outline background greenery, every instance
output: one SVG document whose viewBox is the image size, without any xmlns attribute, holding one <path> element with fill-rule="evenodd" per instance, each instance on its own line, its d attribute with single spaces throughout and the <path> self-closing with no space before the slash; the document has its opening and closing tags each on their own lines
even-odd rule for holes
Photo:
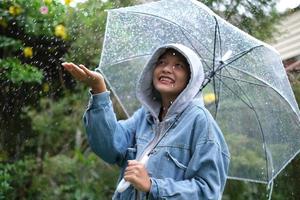
<svg viewBox="0 0 300 200">
<path fill-rule="evenodd" d="M 71 0 L 65 0 L 65 4 L 61 4 L 59 0 L 1 0 L 0 5 L 0 134 L 0 199 L 110 199 L 115 187 L 118 174 L 118 168 L 105 163 L 90 151 L 81 122 L 82 115 L 88 101 L 87 88 L 77 84 L 61 67 L 60 63 L 66 60 L 84 64 L 92 68 L 97 67 L 100 56 L 105 27 L 106 16 L 105 9 L 121 7 L 139 3 L 132 0 L 107 1 L 91 0 L 73 7 L 68 6 Z M 203 2 L 232 23 L 254 36 L 267 41 L 271 39 L 280 16 L 274 9 L 276 1 L 271 0 L 241 1 L 213 1 L 207 0 Z M 300 193 L 296 185 L 300 180 L 299 157 L 297 157 L 275 181 L 274 186 L 273 199 L 299 199 Z M 266 185 L 229 180 L 224 193 L 223 199 L 266 199 L 268 192 Z M 300 100 L 300 77 L 298 73 L 289 74 L 298 103 Z M 116 104 L 119 119 L 124 116 Z M 244 8 L 245 12 L 241 13 L 240 9 Z"/>
</svg>

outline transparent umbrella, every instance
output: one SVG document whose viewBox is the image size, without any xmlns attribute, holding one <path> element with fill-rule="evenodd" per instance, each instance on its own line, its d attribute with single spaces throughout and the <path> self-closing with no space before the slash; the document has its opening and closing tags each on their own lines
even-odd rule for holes
<svg viewBox="0 0 300 200">
<path fill-rule="evenodd" d="M 272 47 L 254 38 L 235 27 L 216 15 L 204 5 L 194 0 L 162 0 L 162 1 L 118 9 L 109 10 L 105 37 L 99 69 L 103 72 L 113 91 L 117 96 L 129 117 L 140 105 L 135 96 L 135 86 L 139 75 L 143 68 L 146 61 L 156 47 L 168 43 L 181 43 L 195 50 L 202 59 L 207 78 L 203 84 L 198 86 L 202 91 L 206 105 L 215 118 L 225 135 L 232 157 L 229 172 L 229 178 L 265 183 L 270 183 L 299 152 L 300 142 L 300 113 L 279 55 Z"/>
</svg>

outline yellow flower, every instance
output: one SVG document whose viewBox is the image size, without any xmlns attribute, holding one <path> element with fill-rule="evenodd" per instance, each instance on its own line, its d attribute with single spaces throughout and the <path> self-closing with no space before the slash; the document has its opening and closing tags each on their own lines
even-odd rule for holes
<svg viewBox="0 0 300 200">
<path fill-rule="evenodd" d="M 44 0 L 44 3 L 49 5 L 50 4 L 52 3 L 52 0 Z"/>
<path fill-rule="evenodd" d="M 215 94 L 213 93 L 208 93 L 204 95 L 203 100 L 204 98 L 204 102 L 207 106 L 207 104 L 211 104 L 211 103 L 215 102 L 216 98 Z"/>
<path fill-rule="evenodd" d="M 43 92 L 49 92 L 50 88 L 48 83 L 44 83 L 42 87 Z"/>
<path fill-rule="evenodd" d="M 70 3 L 74 0 L 64 0 L 64 1 L 66 5 L 70 5 Z"/>
<path fill-rule="evenodd" d="M 55 28 L 55 36 L 60 37 L 63 39 L 66 39 L 67 37 L 66 28 L 62 25 L 57 25 Z"/>
<path fill-rule="evenodd" d="M 14 16 L 20 15 L 19 14 L 22 12 L 22 8 L 20 6 L 16 5 L 17 6 L 10 6 L 9 9 L 9 13 Z"/>
<path fill-rule="evenodd" d="M 31 47 L 25 47 L 23 50 L 24 56 L 27 57 L 31 58 L 33 55 L 33 48 Z"/>
</svg>

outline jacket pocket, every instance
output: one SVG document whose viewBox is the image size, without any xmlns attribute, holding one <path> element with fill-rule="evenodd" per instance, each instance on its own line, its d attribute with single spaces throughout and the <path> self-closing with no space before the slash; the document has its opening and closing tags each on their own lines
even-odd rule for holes
<svg viewBox="0 0 300 200">
<path fill-rule="evenodd" d="M 187 167 L 188 166 L 186 166 L 180 162 L 174 157 L 173 157 L 169 151 L 167 151 L 166 154 L 169 159 L 173 161 L 175 165 L 181 169 L 185 170 Z"/>
<path fill-rule="evenodd" d="M 151 155 L 147 164 L 147 169 L 152 173 L 152 177 L 160 179 L 167 178 L 171 178 L 177 181 L 182 180 L 185 178 L 185 174 L 188 169 L 188 165 L 190 158 L 188 149 L 164 147 L 157 147 L 155 153 L 151 154 Z"/>
</svg>

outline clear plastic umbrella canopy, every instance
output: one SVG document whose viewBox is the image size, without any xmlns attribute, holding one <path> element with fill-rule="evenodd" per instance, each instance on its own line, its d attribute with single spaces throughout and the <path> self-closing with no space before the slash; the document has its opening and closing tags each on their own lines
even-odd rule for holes
<svg viewBox="0 0 300 200">
<path fill-rule="evenodd" d="M 229 172 L 229 178 L 266 183 L 270 183 L 299 152 L 300 142 L 300 117 L 299 110 L 284 69 L 279 54 L 270 46 L 248 35 L 216 15 L 204 5 L 195 0 L 164 0 L 125 8 L 109 10 L 108 14 L 106 31 L 101 59 L 99 67 L 104 74 L 111 87 L 112 91 L 116 94 L 128 115 L 132 114 L 140 105 L 135 96 L 135 88 L 138 77 L 142 70 L 145 63 L 154 49 L 163 44 L 170 43 L 181 43 L 195 50 L 202 59 L 207 78 L 204 84 L 198 88 L 202 90 L 206 106 L 215 118 L 222 130 L 228 144 L 231 154 L 231 162 Z"/>
</svg>

